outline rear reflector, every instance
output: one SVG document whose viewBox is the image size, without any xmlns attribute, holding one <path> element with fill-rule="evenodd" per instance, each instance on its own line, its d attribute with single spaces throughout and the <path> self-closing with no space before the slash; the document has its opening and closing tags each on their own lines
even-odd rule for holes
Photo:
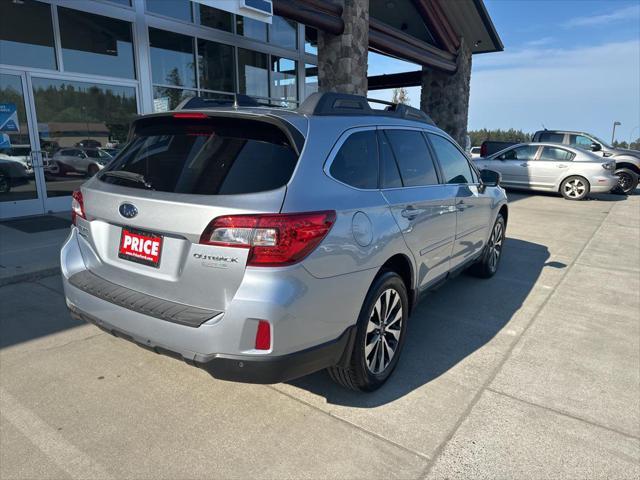
<svg viewBox="0 0 640 480">
<path fill-rule="evenodd" d="M 258 328 L 256 334 L 255 345 L 255 349 L 260 350 L 269 350 L 271 347 L 271 331 L 269 322 L 264 320 L 260 320 L 258 324 Z"/>
<path fill-rule="evenodd" d="M 201 244 L 214 245 L 239 248 L 249 248 L 247 266 L 283 266 L 293 264 L 301 260 L 314 250 L 328 233 L 335 221 L 336 217 L 335 211 L 321 211 L 316 212 L 289 214 L 238 215 L 218 217 L 211 222 L 204 231 L 200 240 Z"/>
<path fill-rule="evenodd" d="M 173 118 L 180 119 L 205 119 L 209 117 L 206 114 L 198 112 L 181 112 L 179 113 L 175 113 L 173 114 Z"/>
<path fill-rule="evenodd" d="M 75 190 L 72 194 L 71 217 L 72 224 L 76 226 L 76 221 L 77 217 L 82 217 L 80 218 L 86 219 L 85 215 L 84 210 L 83 196 L 80 190 Z"/>
</svg>

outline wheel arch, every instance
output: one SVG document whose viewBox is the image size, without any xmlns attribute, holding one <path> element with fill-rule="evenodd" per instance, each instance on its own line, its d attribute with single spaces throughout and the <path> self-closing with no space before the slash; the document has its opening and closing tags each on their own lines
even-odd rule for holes
<svg viewBox="0 0 640 480">
<path fill-rule="evenodd" d="M 628 161 L 623 160 L 619 162 L 617 160 L 616 163 L 616 170 L 620 169 L 621 168 L 626 168 L 631 170 L 638 175 L 640 175 L 640 168 L 636 165 L 635 164 Z"/>
<path fill-rule="evenodd" d="M 407 293 L 409 298 L 410 312 L 413 308 L 417 299 L 415 287 L 415 279 L 414 270 L 411 261 L 407 255 L 398 253 L 390 257 L 380 268 L 376 276 L 376 278 L 382 273 L 386 271 L 393 271 L 401 277 L 407 288 Z"/>
</svg>

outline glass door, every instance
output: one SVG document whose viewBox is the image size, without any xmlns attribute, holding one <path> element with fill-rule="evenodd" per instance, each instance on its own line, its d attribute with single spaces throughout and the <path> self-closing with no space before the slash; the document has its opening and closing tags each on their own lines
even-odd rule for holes
<svg viewBox="0 0 640 480">
<path fill-rule="evenodd" d="M 39 149 L 27 83 L 26 74 L 0 69 L 0 219 L 22 216 L 40 214 L 44 212 L 44 182 L 42 158 L 39 153 Z"/>
</svg>

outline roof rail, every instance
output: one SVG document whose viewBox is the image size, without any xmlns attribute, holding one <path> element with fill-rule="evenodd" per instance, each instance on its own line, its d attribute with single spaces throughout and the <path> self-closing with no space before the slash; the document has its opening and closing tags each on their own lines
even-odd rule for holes
<svg viewBox="0 0 640 480">
<path fill-rule="evenodd" d="M 402 104 L 395 103 L 377 99 L 372 99 L 362 96 L 342 93 L 330 92 L 316 92 L 311 95 L 295 110 L 299 113 L 318 116 L 343 116 L 366 115 L 381 115 L 423 122 L 431 125 L 436 126 L 435 122 L 424 112 L 418 109 Z M 369 102 L 382 104 L 388 106 L 383 110 L 376 110 L 371 108 Z"/>
<path fill-rule="evenodd" d="M 229 94 L 229 98 L 206 98 L 198 96 L 190 97 L 181 102 L 176 108 L 176 110 L 201 109 L 206 108 L 230 106 L 237 107 L 255 107 L 264 106 L 255 99 L 249 96 L 241 94 Z"/>
</svg>

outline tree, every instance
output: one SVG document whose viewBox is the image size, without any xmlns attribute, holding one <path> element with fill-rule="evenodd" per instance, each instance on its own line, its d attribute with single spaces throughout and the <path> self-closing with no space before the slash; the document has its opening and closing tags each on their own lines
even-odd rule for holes
<svg viewBox="0 0 640 480">
<path fill-rule="evenodd" d="M 403 87 L 399 87 L 401 88 L 394 88 L 393 93 L 392 102 L 396 104 L 403 104 L 408 105 L 410 101 L 407 90 Z"/>
<path fill-rule="evenodd" d="M 508 130 L 495 129 L 491 130 L 485 129 L 471 131 L 467 132 L 470 137 L 472 146 L 479 146 L 486 140 L 513 142 L 527 142 L 531 141 L 532 135 L 521 130 L 510 129 Z"/>
</svg>

